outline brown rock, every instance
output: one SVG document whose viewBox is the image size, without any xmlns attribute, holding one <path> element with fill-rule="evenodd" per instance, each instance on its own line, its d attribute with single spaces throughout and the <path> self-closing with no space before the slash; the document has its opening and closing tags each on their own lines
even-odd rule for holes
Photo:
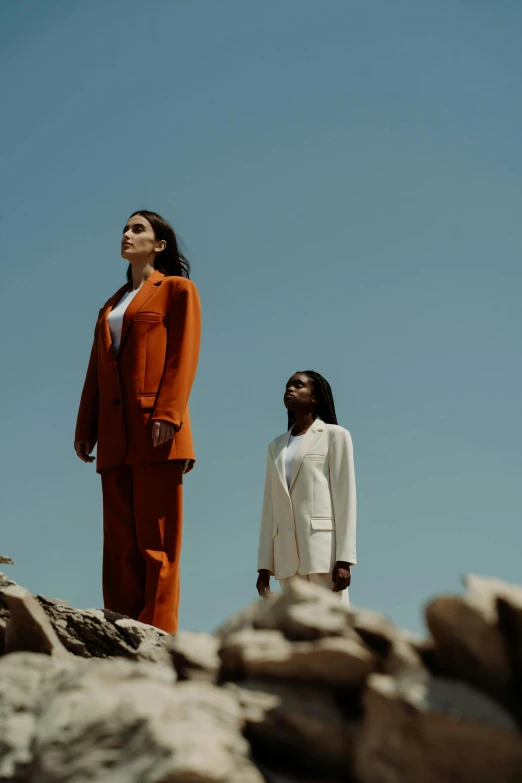
<svg viewBox="0 0 522 783">
<path fill-rule="evenodd" d="M 353 618 L 353 627 L 367 646 L 375 652 L 383 660 L 381 665 L 383 673 L 395 675 L 414 669 L 422 669 L 424 665 L 421 657 L 416 647 L 420 642 L 410 634 L 398 628 L 380 613 L 365 610 L 354 613 Z"/>
<path fill-rule="evenodd" d="M 365 698 L 365 718 L 356 749 L 356 770 L 360 783 L 453 783 L 512 783 L 522 779 L 522 739 L 511 717 L 496 703 L 483 694 L 464 684 L 445 680 L 430 680 L 414 672 L 410 677 L 394 678 L 383 675 L 373 675 L 369 680 Z"/>
<path fill-rule="evenodd" d="M 246 735 L 251 743 L 256 759 L 261 759 L 266 768 L 305 775 L 307 779 L 312 775 L 327 777 L 346 775 L 351 769 L 355 737 L 357 730 L 357 724 L 345 721 L 332 692 L 302 684 L 264 681 L 244 681 L 240 685 L 230 684 L 226 686 L 235 693 L 243 710 L 247 726 Z"/>
<path fill-rule="evenodd" d="M 468 682 L 503 702 L 508 701 L 512 672 L 509 651 L 506 641 L 499 627 L 495 601 L 491 593 L 486 591 L 480 592 L 476 591 L 463 597 L 443 597 L 435 599 L 426 607 L 426 619 L 435 643 L 434 654 L 434 664 L 443 675 Z"/>
</svg>

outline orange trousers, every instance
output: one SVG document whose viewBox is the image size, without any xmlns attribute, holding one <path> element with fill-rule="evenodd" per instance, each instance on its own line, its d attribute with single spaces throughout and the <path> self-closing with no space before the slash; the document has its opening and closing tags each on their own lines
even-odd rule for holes
<svg viewBox="0 0 522 783">
<path fill-rule="evenodd" d="M 182 537 L 182 460 L 171 460 L 162 462 L 132 465 L 121 464 L 101 471 L 103 502 L 104 541 L 103 550 L 103 594 L 105 608 L 172 633 L 177 632 L 180 589 L 180 556 Z"/>
</svg>

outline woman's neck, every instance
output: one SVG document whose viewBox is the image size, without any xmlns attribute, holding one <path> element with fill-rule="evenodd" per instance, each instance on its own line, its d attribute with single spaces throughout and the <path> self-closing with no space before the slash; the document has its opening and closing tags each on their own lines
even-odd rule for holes
<svg viewBox="0 0 522 783">
<path fill-rule="evenodd" d="M 143 262 L 136 262 L 132 264 L 132 289 L 135 290 L 139 289 L 143 284 L 151 275 L 154 271 L 154 267 L 150 260 L 147 260 Z"/>
<path fill-rule="evenodd" d="M 292 436 L 299 436 L 306 433 L 313 423 L 315 419 L 315 416 L 313 412 L 309 412 L 304 414 L 298 413 L 295 414 L 295 422 L 292 428 Z"/>
</svg>

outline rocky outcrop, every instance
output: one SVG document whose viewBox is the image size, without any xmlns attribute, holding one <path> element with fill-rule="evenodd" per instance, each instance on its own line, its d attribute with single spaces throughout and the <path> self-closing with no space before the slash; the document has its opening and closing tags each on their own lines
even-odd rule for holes
<svg viewBox="0 0 522 783">
<path fill-rule="evenodd" d="M 257 601 L 219 627 L 214 635 L 180 632 L 175 638 L 104 610 L 74 610 L 65 602 L 32 596 L 2 576 L 0 580 L 0 621 L 5 654 L 0 659 L 0 780 L 32 783 L 292 783 L 512 783 L 522 779 L 522 588 L 475 575 L 467 578 L 465 595 L 434 598 L 425 609 L 430 636 L 421 640 L 397 628 L 379 613 L 352 610 L 323 589 L 301 583 L 265 602 Z"/>
</svg>

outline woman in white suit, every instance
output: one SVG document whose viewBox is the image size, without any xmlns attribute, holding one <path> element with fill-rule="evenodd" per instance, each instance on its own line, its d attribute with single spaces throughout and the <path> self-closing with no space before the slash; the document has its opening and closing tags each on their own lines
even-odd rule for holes
<svg viewBox="0 0 522 783">
<path fill-rule="evenodd" d="M 329 383 L 316 371 L 295 372 L 286 385 L 284 403 L 288 411 L 288 432 L 276 438 L 269 447 L 258 556 L 257 591 L 262 598 L 270 593 L 270 579 L 272 575 L 279 581 L 284 592 L 292 580 L 304 580 L 321 585 L 343 596 L 351 582 L 351 566 L 356 563 L 356 494 L 352 440 L 349 432 L 337 424 L 334 401 Z"/>
</svg>

